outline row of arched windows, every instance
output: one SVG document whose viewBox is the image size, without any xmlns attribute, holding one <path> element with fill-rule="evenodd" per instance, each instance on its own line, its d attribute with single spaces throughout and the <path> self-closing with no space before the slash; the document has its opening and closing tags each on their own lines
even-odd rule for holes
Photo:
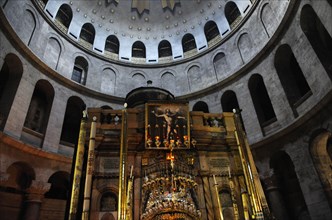
<svg viewBox="0 0 332 220">
<path fill-rule="evenodd" d="M 285 44 L 286 45 L 280 46 L 276 52 L 274 64 L 286 93 L 290 104 L 295 109 L 301 102 L 301 97 L 308 96 L 310 92 L 310 88 L 306 82 L 301 70 L 293 53 L 289 46 Z M 324 26 L 310 5 L 304 5 L 301 12 L 300 23 L 302 29 L 307 38 L 329 76 L 332 80 L 332 70 L 329 62 L 332 58 L 332 39 Z M 83 56 L 79 56 L 75 59 L 75 63 L 71 78 L 75 81 L 84 85 L 86 85 L 87 75 L 89 68 L 87 60 Z M 225 73 L 232 69 L 229 65 L 228 58 L 225 53 L 219 52 L 214 56 L 213 61 L 215 72 L 218 79 L 224 77 Z M 198 66 L 196 69 L 192 67 L 188 69 L 188 80 L 190 84 L 189 86 L 195 88 L 200 88 L 196 83 L 200 83 L 199 77 L 201 77 L 200 69 Z M 46 58 L 55 62 L 59 61 L 59 57 L 61 52 L 61 46 L 53 36 L 49 41 L 47 48 L 55 51 L 46 54 L 58 54 L 58 57 Z M 251 45 L 249 35 L 244 32 L 239 39 L 239 49 L 243 62 L 248 59 L 246 56 L 246 50 L 241 50 L 241 45 Z M 170 43 L 165 40 L 160 42 L 160 56 L 169 56 L 172 52 Z M 141 56 L 145 57 L 145 45 L 141 42 L 136 42 L 133 46 L 133 54 L 138 57 Z M 185 35 L 184 38 L 186 47 L 191 48 L 195 46 L 195 41 L 189 35 Z M 109 36 L 110 40 L 108 44 L 112 51 L 116 51 L 119 49 L 113 46 L 117 44 L 114 40 L 116 36 Z M 52 67 L 56 68 L 59 63 L 49 63 Z M 297 114 L 295 110 L 294 112 L 295 116 Z"/>
<path fill-rule="evenodd" d="M 55 17 L 55 21 L 58 22 L 64 26 L 67 32 L 74 16 L 71 8 L 68 4 L 64 4 L 60 6 L 60 7 Z M 242 19 L 241 13 L 239 9 L 235 3 L 231 1 L 226 3 L 224 13 L 230 27 L 234 27 L 237 22 Z M 83 41 L 89 44 L 92 49 L 92 45 L 93 47 L 96 32 L 94 26 L 90 23 L 86 23 L 82 26 L 80 34 L 79 40 Z M 212 41 L 215 37 L 220 36 L 220 33 L 217 24 L 211 20 L 206 23 L 204 27 L 204 31 L 207 42 Z M 106 53 L 109 52 L 119 54 L 120 43 L 118 39 L 115 35 L 109 35 L 106 40 L 104 50 Z M 159 58 L 172 56 L 172 47 L 169 41 L 163 39 L 158 46 L 158 56 Z M 184 53 L 197 48 L 194 36 L 188 33 L 183 36 L 182 41 L 182 47 Z M 140 41 L 135 41 L 132 46 L 132 57 L 142 58 L 146 58 L 146 49 L 144 43 Z"/>
</svg>

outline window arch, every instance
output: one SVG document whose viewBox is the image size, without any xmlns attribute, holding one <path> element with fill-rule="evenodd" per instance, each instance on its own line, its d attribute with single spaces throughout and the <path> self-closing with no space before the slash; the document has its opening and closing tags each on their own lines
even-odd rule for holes
<svg viewBox="0 0 332 220">
<path fill-rule="evenodd" d="M 220 35 L 220 34 L 217 24 L 213 21 L 209 21 L 205 24 L 204 29 L 204 31 L 206 38 L 208 42 L 213 39 L 219 35 Z"/>
<path fill-rule="evenodd" d="M 222 108 L 224 112 L 233 112 L 233 109 L 239 109 L 239 105 L 238 102 L 236 95 L 234 91 L 229 90 L 225 92 L 224 93 L 221 98 L 221 102 Z"/>
<path fill-rule="evenodd" d="M 118 39 L 115 35 L 111 35 L 107 37 L 105 45 L 105 51 L 111 52 L 117 54 L 119 54 L 119 48 L 120 44 Z"/>
<path fill-rule="evenodd" d="M 164 40 L 160 42 L 158 46 L 158 56 L 161 57 L 165 57 L 172 56 L 172 49 L 171 45 L 168 40 Z"/>
<path fill-rule="evenodd" d="M 62 171 L 59 171 L 55 173 L 49 178 L 48 183 L 51 183 L 51 185 L 50 189 L 45 195 L 46 198 L 57 199 L 61 200 L 65 200 L 68 198 L 70 187 L 70 174 L 66 172 Z"/>
<path fill-rule="evenodd" d="M 20 38 L 29 46 L 32 40 L 34 33 L 36 29 L 36 25 L 37 25 L 35 16 L 33 12 L 29 10 L 26 10 L 24 14 L 24 16 L 22 20 L 22 24 L 24 31 L 21 35 Z"/>
<path fill-rule="evenodd" d="M 117 202 L 118 200 L 116 194 L 112 192 L 106 192 L 105 194 L 104 192 L 100 200 L 100 211 L 103 212 L 107 211 L 108 212 L 112 212 L 117 211 Z"/>
<path fill-rule="evenodd" d="M 207 103 L 203 101 L 198 101 L 198 102 L 194 104 L 193 109 L 193 111 L 201 111 L 205 113 L 209 113 L 209 109 Z"/>
<path fill-rule="evenodd" d="M 220 202 L 222 205 L 222 209 L 223 217 L 226 219 L 234 219 L 233 207 L 233 203 L 232 199 L 231 194 L 229 191 L 229 190 L 224 189 L 220 191 L 219 192 L 219 196 Z"/>
<path fill-rule="evenodd" d="M 315 167 L 318 175 L 320 179 L 327 196 L 328 202 L 329 200 L 330 206 L 332 203 L 332 194 L 331 185 L 329 181 L 329 178 L 332 165 L 332 133 L 327 130 L 323 129 L 319 129 L 314 132 L 311 136 L 309 144 L 310 144 L 310 153 Z"/>
<path fill-rule="evenodd" d="M 80 97 L 72 96 L 67 100 L 67 104 L 63 123 L 62 128 L 60 139 L 61 144 L 68 146 L 74 147 L 77 143 L 79 134 L 81 118 L 82 118 L 82 113 L 86 106 L 85 104 Z"/>
<path fill-rule="evenodd" d="M 5 57 L 3 65 L 0 71 L 0 107 L 1 105 L 0 112 L 0 131 L 3 131 L 12 105 L 23 73 L 23 66 L 21 60 L 17 56 L 12 54 L 9 54 Z"/>
<path fill-rule="evenodd" d="M 59 9 L 56 15 L 55 20 L 62 24 L 68 31 L 68 29 L 72 20 L 73 15 L 71 7 L 67 4 L 62 4 Z"/>
<path fill-rule="evenodd" d="M 133 44 L 132 49 L 132 57 L 145 58 L 146 58 L 146 49 L 144 44 L 140 41 L 137 41 Z"/>
<path fill-rule="evenodd" d="M 214 68 L 219 80 L 223 77 L 224 77 L 226 72 L 228 71 L 229 67 L 227 61 L 227 59 L 225 53 L 221 52 L 217 53 L 213 60 Z"/>
<path fill-rule="evenodd" d="M 24 127 L 32 130 L 44 136 L 47 126 L 50 113 L 52 106 L 54 95 L 54 90 L 52 85 L 48 81 L 44 80 L 39 80 L 36 84 L 30 103 L 27 115 L 24 123 Z M 35 140 L 30 140 L 29 137 L 24 137 L 29 139 L 27 141 L 32 144 L 36 144 Z"/>
<path fill-rule="evenodd" d="M 34 181 L 36 176 L 34 169 L 28 164 L 20 161 L 21 162 L 16 162 L 12 164 L 8 167 L 6 172 L 9 174 L 8 181 L 9 185 L 13 186 L 18 189 L 20 190 L 24 190 L 30 187 L 32 183 L 33 179 Z"/>
<path fill-rule="evenodd" d="M 225 8 L 225 15 L 230 27 L 232 29 L 236 26 L 238 22 L 241 18 L 241 11 L 240 13 L 239 9 L 235 3 L 231 1 L 230 1 L 226 3 Z"/>
<path fill-rule="evenodd" d="M 86 59 L 80 56 L 79 56 L 75 58 L 75 61 L 73 70 L 71 79 L 76 82 L 81 84 L 84 85 L 86 84 L 86 80 L 88 71 L 88 63 Z"/>
<path fill-rule="evenodd" d="M 319 59 L 331 80 L 332 80 L 332 66 L 331 62 L 332 58 L 332 38 L 329 34 L 317 15 L 313 9 L 310 5 L 304 5 L 301 11 L 300 24 L 302 30 L 306 36 L 315 52 L 318 58 Z"/>
<path fill-rule="evenodd" d="M 186 52 L 194 49 L 198 47 L 197 46 L 193 35 L 191 34 L 187 34 L 183 36 L 182 41 L 183 52 L 185 53 Z"/>
<path fill-rule="evenodd" d="M 87 43 L 91 45 L 91 47 L 94 43 L 95 35 L 95 30 L 94 26 L 90 23 L 85 23 L 82 27 L 80 34 L 80 40 L 82 40 Z"/>
<path fill-rule="evenodd" d="M 296 174 L 294 165 L 291 159 L 287 153 L 283 151 L 279 151 L 273 155 L 270 161 L 270 166 L 273 170 L 278 184 L 278 188 L 280 191 L 289 219 L 307 219 L 309 214 L 300 185 L 299 181 Z"/>
<path fill-rule="evenodd" d="M 296 109 L 304 100 L 305 97 L 307 97 L 309 92 L 311 92 L 310 88 L 297 61 L 289 45 L 285 44 L 279 47 L 276 52 L 274 63 L 275 67 L 281 83 L 285 92 L 289 103 L 293 109 L 295 116 L 297 116 Z"/>
<path fill-rule="evenodd" d="M 54 37 L 50 37 L 48 40 L 44 54 L 44 58 L 47 63 L 49 66 L 50 67 L 56 70 L 58 66 L 62 50 L 61 44 L 59 43 L 58 39 Z"/>
<path fill-rule="evenodd" d="M 261 126 L 262 127 L 264 127 L 270 124 L 275 121 L 276 121 L 276 116 L 269 96 L 267 91 L 262 77 L 258 74 L 255 74 L 250 77 L 248 85 L 250 92 L 251 97 L 253 102 L 256 113 Z"/>
</svg>

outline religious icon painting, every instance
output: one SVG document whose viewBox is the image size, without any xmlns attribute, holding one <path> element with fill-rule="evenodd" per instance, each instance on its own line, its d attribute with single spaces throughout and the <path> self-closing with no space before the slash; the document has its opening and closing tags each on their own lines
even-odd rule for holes
<svg viewBox="0 0 332 220">
<path fill-rule="evenodd" d="M 190 144 L 190 131 L 189 112 L 189 108 L 187 103 L 146 103 L 145 126 L 145 147 L 149 149 L 182 149 L 189 148 Z"/>
</svg>

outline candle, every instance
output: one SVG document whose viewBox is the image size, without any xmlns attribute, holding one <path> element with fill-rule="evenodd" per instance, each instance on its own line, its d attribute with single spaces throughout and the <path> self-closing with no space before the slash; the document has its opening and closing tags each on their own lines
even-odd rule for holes
<svg viewBox="0 0 332 220">
<path fill-rule="evenodd" d="M 228 166 L 228 170 L 229 178 L 231 178 L 231 175 L 230 166 Z"/>
<path fill-rule="evenodd" d="M 216 185 L 217 185 L 217 181 L 216 180 L 215 175 L 213 175 L 214 183 Z"/>
<path fill-rule="evenodd" d="M 133 170 L 133 166 L 132 164 L 130 174 L 130 179 L 132 176 Z"/>
</svg>

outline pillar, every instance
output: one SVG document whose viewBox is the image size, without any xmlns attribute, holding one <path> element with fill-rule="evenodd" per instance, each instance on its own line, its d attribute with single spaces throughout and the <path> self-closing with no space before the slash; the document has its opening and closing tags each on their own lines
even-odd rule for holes
<svg viewBox="0 0 332 220">
<path fill-rule="evenodd" d="M 284 207 L 284 202 L 278 185 L 276 176 L 273 174 L 272 176 L 268 177 L 263 180 L 265 187 L 266 194 L 270 203 L 270 207 L 272 211 L 272 215 L 277 219 L 289 220 L 289 217 L 285 205 Z"/>
<path fill-rule="evenodd" d="M 49 191 L 51 185 L 52 184 L 39 181 L 37 181 L 33 180 L 31 186 L 25 191 L 27 192 L 25 201 L 24 202 L 24 207 L 23 220 L 37 220 L 39 219 L 40 209 L 42 202 L 43 197 L 44 199 L 44 194 L 48 191 Z"/>
</svg>

